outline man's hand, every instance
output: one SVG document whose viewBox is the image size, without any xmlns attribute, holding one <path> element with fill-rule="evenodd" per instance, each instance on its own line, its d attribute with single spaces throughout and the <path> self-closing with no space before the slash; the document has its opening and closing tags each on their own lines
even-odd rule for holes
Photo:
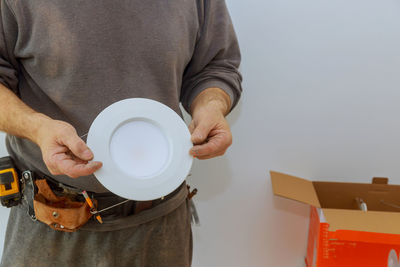
<svg viewBox="0 0 400 267">
<path fill-rule="evenodd" d="M 218 88 L 209 88 L 200 93 L 195 99 L 191 105 L 192 121 L 189 127 L 189 129 L 192 135 L 192 141 L 194 145 L 190 152 L 195 157 L 202 159 L 207 159 L 223 155 L 232 143 L 232 135 L 228 123 L 225 118 L 225 115 L 229 112 L 230 106 L 230 98 L 224 91 Z"/>
<path fill-rule="evenodd" d="M 97 170 L 102 166 L 102 162 L 88 162 L 93 159 L 93 154 L 89 149 L 81 138 L 79 138 L 74 127 L 65 122 L 54 120 L 45 115 L 35 111 L 23 102 L 10 90 L 0 83 L 0 101 L 3 105 L 0 105 L 0 130 L 16 136 L 28 139 L 40 146 L 42 153 L 43 159 L 49 171 L 54 175 L 64 174 L 74 178 L 91 174 Z"/>
<path fill-rule="evenodd" d="M 82 139 L 78 136 L 74 127 L 66 122 L 54 120 L 47 118 L 42 118 L 40 125 L 37 129 L 36 135 L 34 140 L 39 146 L 42 152 L 44 162 L 51 174 L 56 175 L 64 174 L 74 178 L 91 174 L 103 166 L 101 162 L 88 162 L 93 159 L 93 154 Z"/>
</svg>

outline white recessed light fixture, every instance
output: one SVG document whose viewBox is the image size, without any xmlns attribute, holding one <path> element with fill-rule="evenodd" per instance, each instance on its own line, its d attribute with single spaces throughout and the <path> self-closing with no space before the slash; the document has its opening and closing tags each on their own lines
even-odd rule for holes
<svg viewBox="0 0 400 267">
<path fill-rule="evenodd" d="M 124 198 L 142 201 L 156 199 L 167 195 L 177 188 L 186 178 L 190 170 L 193 160 L 189 153 L 192 146 L 189 130 L 181 117 L 168 107 L 156 101 L 142 98 L 133 98 L 120 101 L 109 106 L 98 115 L 92 124 L 88 134 L 87 143 L 94 153 L 94 160 L 103 162 L 103 167 L 95 173 L 96 178 L 110 191 Z"/>
</svg>

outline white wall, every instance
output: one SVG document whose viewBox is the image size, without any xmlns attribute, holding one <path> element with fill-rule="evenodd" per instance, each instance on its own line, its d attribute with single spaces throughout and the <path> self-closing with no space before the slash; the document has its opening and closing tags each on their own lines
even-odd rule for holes
<svg viewBox="0 0 400 267">
<path fill-rule="evenodd" d="M 391 183 L 400 183 L 400 102 L 400 3 L 395 0 L 298 0 L 227 0 L 241 44 L 243 59 L 242 69 L 245 91 L 240 105 L 229 117 L 234 135 L 234 144 L 225 157 L 207 161 L 196 161 L 190 183 L 200 190 L 196 199 L 202 226 L 194 229 L 195 247 L 193 267 L 263 267 L 289 267 L 302 266 L 305 253 L 308 222 L 308 206 L 272 196 L 268 170 L 272 169 L 314 179 L 369 182 L 372 176 L 389 176 Z M 7 213 L 7 209 L 0 209 L 1 214 L 0 227 L 3 232 Z"/>
<path fill-rule="evenodd" d="M 391 183 L 400 183 L 400 2 L 393 0 L 298 0 L 227 0 L 240 39 L 243 56 L 242 70 L 245 90 L 241 104 L 230 117 L 235 140 L 232 148 L 225 158 L 195 164 L 195 174 L 191 179 L 200 191 L 197 201 L 202 220 L 202 227 L 195 230 L 195 267 L 225 266 L 229 267 L 260 266 L 287 267 L 302 266 L 305 253 L 309 210 L 307 206 L 273 196 L 267 171 L 272 169 L 314 179 L 369 182 L 372 176 L 389 176 Z"/>
</svg>

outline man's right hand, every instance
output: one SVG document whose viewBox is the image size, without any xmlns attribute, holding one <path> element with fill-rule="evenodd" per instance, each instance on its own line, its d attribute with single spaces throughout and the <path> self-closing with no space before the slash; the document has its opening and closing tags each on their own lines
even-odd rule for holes
<svg viewBox="0 0 400 267">
<path fill-rule="evenodd" d="M 35 111 L 23 102 L 9 89 L 0 83 L 0 113 L 0 130 L 19 137 L 28 139 L 36 143 L 40 147 L 44 161 L 51 174 L 56 175 L 66 175 L 75 178 L 92 174 L 102 166 L 102 162 L 90 162 L 93 158 L 93 154 L 82 139 L 78 136 L 74 127 L 66 122 L 54 120 L 47 116 Z"/>
<path fill-rule="evenodd" d="M 39 146 L 42 152 L 43 159 L 50 173 L 54 175 L 66 175 L 72 178 L 89 175 L 93 173 L 102 167 L 102 163 L 95 161 L 88 162 L 93 159 L 93 154 L 86 144 L 78 135 L 74 127 L 68 123 L 52 119 L 48 118 L 40 118 L 40 123 L 37 129 L 34 140 Z"/>
</svg>

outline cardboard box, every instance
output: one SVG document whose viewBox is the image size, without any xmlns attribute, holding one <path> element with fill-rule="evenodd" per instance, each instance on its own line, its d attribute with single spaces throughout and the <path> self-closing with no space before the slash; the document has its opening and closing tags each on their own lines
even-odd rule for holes
<svg viewBox="0 0 400 267">
<path fill-rule="evenodd" d="M 373 178 L 372 184 L 311 181 L 282 173 L 270 171 L 274 194 L 280 196 L 302 202 L 311 205 L 307 254 L 305 259 L 307 267 L 355 267 L 359 266 L 366 267 L 400 267 L 399 259 L 400 251 L 400 185 L 388 185 L 388 178 Z M 367 211 L 361 210 L 366 203 Z"/>
</svg>

